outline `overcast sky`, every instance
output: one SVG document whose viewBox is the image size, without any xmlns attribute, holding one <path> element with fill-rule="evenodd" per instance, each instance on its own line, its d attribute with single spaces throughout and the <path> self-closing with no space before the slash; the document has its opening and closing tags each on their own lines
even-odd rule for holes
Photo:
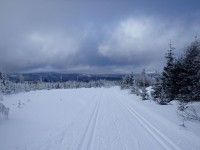
<svg viewBox="0 0 200 150">
<path fill-rule="evenodd" d="M 200 0 L 141 0 L 137 1 L 133 0 L 23 0 L 0 0 L 0 69 L 9 72 L 37 72 L 50 71 L 73 72 L 96 73 L 116 73 L 139 72 L 144 68 L 151 72 L 157 70 L 161 71 L 165 61 L 164 56 L 169 46 L 169 42 L 171 39 L 177 55 L 183 52 L 185 47 L 193 40 L 196 34 L 200 35 Z"/>
</svg>

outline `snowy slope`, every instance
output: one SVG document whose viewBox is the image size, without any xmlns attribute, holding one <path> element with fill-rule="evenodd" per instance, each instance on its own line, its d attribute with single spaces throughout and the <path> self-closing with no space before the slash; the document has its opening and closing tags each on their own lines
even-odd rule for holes
<svg viewBox="0 0 200 150">
<path fill-rule="evenodd" d="M 9 120 L 0 119 L 0 150 L 100 150 L 140 150 L 147 150 L 151 149 L 156 150 L 164 149 L 171 150 L 184 150 L 192 149 L 196 150 L 200 149 L 200 143 L 199 122 L 187 123 L 188 128 L 184 128 L 180 126 L 181 122 L 177 119 L 176 112 L 176 103 L 165 106 L 161 106 L 149 101 L 141 101 L 140 97 L 128 94 L 127 90 L 122 91 L 117 87 L 112 88 L 80 89 L 37 91 L 12 95 L 4 97 L 4 104 L 10 107 L 11 110 Z M 21 104 L 19 108 L 18 106 L 19 100 Z"/>
</svg>

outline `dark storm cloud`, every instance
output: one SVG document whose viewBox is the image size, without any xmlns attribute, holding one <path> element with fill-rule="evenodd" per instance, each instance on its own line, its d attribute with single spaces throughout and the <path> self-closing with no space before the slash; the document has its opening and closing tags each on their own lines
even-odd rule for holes
<svg viewBox="0 0 200 150">
<path fill-rule="evenodd" d="M 164 62 L 163 58 L 167 48 L 170 38 L 173 42 L 175 47 L 177 48 L 176 53 L 180 53 L 183 47 L 193 40 L 194 35 L 199 33 L 200 13 L 198 0 L 186 1 L 188 0 L 160 1 L 156 0 L 148 1 L 120 0 L 72 0 L 45 0 L 41 1 L 29 0 L 24 1 L 20 0 L 15 0 L 11 1 L 0 1 L 0 65 L 1 69 L 12 72 L 31 71 L 57 71 L 80 72 L 122 72 L 139 71 L 142 67 L 146 67 L 150 72 L 162 67 Z"/>
</svg>

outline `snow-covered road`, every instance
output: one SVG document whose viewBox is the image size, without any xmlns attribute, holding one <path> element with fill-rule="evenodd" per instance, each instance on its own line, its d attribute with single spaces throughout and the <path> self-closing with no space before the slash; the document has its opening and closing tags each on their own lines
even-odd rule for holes
<svg viewBox="0 0 200 150">
<path fill-rule="evenodd" d="M 5 150 L 15 149 L 26 150 L 147 150 L 151 149 L 156 150 L 160 150 L 164 149 L 169 150 L 184 150 L 192 149 L 196 150 L 200 149 L 200 137 L 185 129 L 165 118 L 160 114 L 155 113 L 152 109 L 142 104 L 141 98 L 134 95 L 129 95 L 126 91 L 122 91 L 117 87 L 113 88 L 84 89 L 70 90 L 63 90 L 41 91 L 19 94 L 4 98 L 8 100 L 7 105 L 11 105 L 12 112 L 9 121 L 5 124 L 10 124 L 12 125 L 2 126 L 0 121 L 0 132 L 9 132 L 22 130 L 28 128 L 25 133 L 9 137 L 9 135 L 5 135 L 6 138 L 10 138 L 7 143 L 1 134 L 0 138 L 0 150 L 1 146 Z M 19 99 L 24 103 L 27 99 L 31 99 L 29 103 L 27 102 L 22 108 L 18 108 L 14 105 L 15 99 Z M 25 123 L 15 126 L 17 120 L 23 121 Z M 17 128 L 9 131 L 9 127 Z M 38 113 L 32 112 L 34 109 Z M 155 105 L 153 101 L 151 105 Z M 11 140 L 17 140 L 14 142 Z"/>
</svg>

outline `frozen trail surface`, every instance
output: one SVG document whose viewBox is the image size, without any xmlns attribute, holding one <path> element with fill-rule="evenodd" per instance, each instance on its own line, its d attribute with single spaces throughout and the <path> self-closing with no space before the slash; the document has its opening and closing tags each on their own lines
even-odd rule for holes
<svg viewBox="0 0 200 150">
<path fill-rule="evenodd" d="M 62 95 L 62 97 L 58 100 L 45 100 L 45 105 L 47 108 L 45 111 L 46 115 L 39 117 L 40 121 L 49 116 L 53 115 L 48 111 L 52 111 L 52 108 L 57 109 L 54 113 L 55 116 L 63 116 L 59 119 L 53 119 L 48 122 L 48 128 L 45 133 L 40 129 L 40 138 L 37 139 L 37 134 L 33 135 L 36 139 L 32 139 L 20 145 L 13 147 L 7 147 L 4 145 L 5 150 L 11 149 L 30 150 L 147 150 L 151 149 L 156 150 L 196 150 L 200 149 L 200 138 L 186 130 L 184 130 L 178 125 L 171 122 L 142 104 L 140 97 L 128 94 L 128 92 L 120 90 L 117 86 L 113 88 L 81 89 L 75 90 L 61 90 L 54 91 L 54 95 Z M 44 105 L 40 102 L 39 104 L 36 100 L 31 107 L 39 107 L 39 105 Z M 51 94 L 51 91 L 44 91 L 46 95 Z M 33 92 L 33 97 L 36 93 L 39 99 L 38 93 Z M 29 118 L 34 114 L 29 113 Z M 45 123 L 41 123 L 47 128 Z M 25 116 L 20 119 L 26 119 Z M 15 112 L 17 118 L 16 114 L 21 112 Z M 44 97 L 41 92 L 41 96 Z M 25 110 L 29 112 L 29 109 Z"/>
</svg>

